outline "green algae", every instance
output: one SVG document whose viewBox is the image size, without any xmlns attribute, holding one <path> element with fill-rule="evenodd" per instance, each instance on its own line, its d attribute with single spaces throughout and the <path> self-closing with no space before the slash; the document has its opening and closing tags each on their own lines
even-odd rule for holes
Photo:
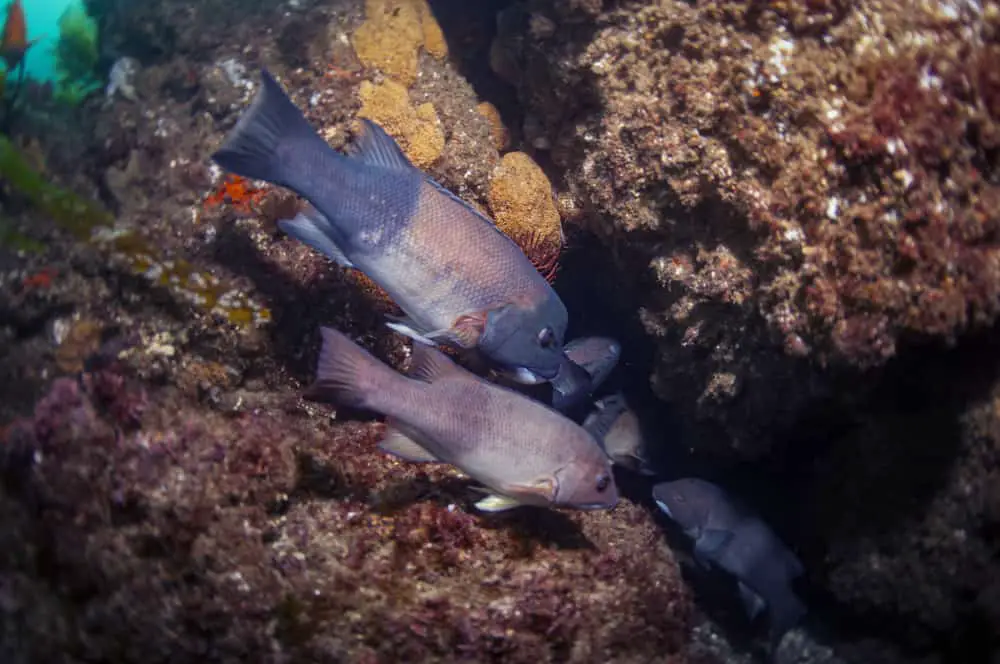
<svg viewBox="0 0 1000 664">
<path fill-rule="evenodd" d="M 97 24 L 81 4 L 71 4 L 59 19 L 59 39 L 54 49 L 57 82 L 54 96 L 60 102 L 70 106 L 77 106 L 88 96 L 102 87 L 101 81 L 96 74 L 99 57 L 98 34 Z"/>
<path fill-rule="evenodd" d="M 145 277 L 153 286 L 162 287 L 201 310 L 220 316 L 231 323 L 241 325 L 270 322 L 270 312 L 247 295 L 226 285 L 216 276 L 198 269 L 187 261 L 165 259 L 150 241 L 132 231 L 113 229 L 114 216 L 99 204 L 49 182 L 30 165 L 6 137 L 0 136 L 0 178 L 41 212 L 54 220 L 59 227 L 81 242 L 97 246 L 108 252 L 131 273 Z M 7 242 L 14 247 L 36 248 L 45 246 L 19 234 L 0 220 L 0 246 Z"/>
</svg>

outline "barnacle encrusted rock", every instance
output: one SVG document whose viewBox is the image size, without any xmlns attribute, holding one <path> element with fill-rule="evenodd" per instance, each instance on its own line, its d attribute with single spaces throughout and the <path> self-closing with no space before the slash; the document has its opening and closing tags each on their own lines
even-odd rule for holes
<svg viewBox="0 0 1000 664">
<path fill-rule="evenodd" d="M 559 244 L 561 240 L 561 221 L 554 199 L 551 185 L 546 175 L 530 156 L 522 152 L 512 152 L 503 156 L 491 179 L 488 195 L 490 209 L 499 228 L 512 237 L 533 235 L 544 241 Z"/>
<path fill-rule="evenodd" d="M 441 58 L 447 56 L 447 45 L 443 33 L 426 0 L 365 0 L 366 21 L 355 31 L 352 42 L 359 59 L 367 66 L 378 70 L 408 87 L 416 80 L 418 68 L 418 57 L 421 46 L 434 57 Z"/>
</svg>

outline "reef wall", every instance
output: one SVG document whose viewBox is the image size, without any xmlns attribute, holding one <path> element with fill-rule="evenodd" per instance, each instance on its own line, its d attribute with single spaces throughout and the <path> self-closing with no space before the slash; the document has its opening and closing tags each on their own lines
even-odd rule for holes
<svg viewBox="0 0 1000 664">
<path fill-rule="evenodd" d="M 0 492 L 0 657 L 5 661 L 248 661 L 745 662 L 707 624 L 642 482 L 625 481 L 627 500 L 609 514 L 521 513 L 485 520 L 470 513 L 464 482 L 448 469 L 404 465 L 374 451 L 383 425 L 298 398 L 313 374 L 320 324 L 343 328 L 395 367 L 404 365 L 408 351 L 381 323 L 393 305 L 373 283 L 280 234 L 274 221 L 294 214 L 300 202 L 285 192 L 222 174 L 207 159 L 255 92 L 257 68 L 266 64 L 333 147 L 344 147 L 362 116 L 382 123 L 414 161 L 451 190 L 491 214 L 569 298 L 589 302 L 571 283 L 585 276 L 620 307 L 606 334 L 629 328 L 623 371 L 658 397 L 685 435 L 663 430 L 656 440 L 740 477 L 762 476 L 769 491 L 744 490 L 804 558 L 807 596 L 819 623 L 838 623 L 824 650 L 796 635 L 787 662 L 965 662 L 1000 648 L 1000 492 L 1000 356 L 994 329 L 1000 285 L 997 227 L 1000 91 L 997 5 L 972 2 L 608 2 L 580 0 L 469 4 L 418 0 L 133 2 L 90 0 L 102 31 L 102 63 L 135 57 L 134 95 L 90 96 L 71 118 L 35 108 L 12 141 L 33 171 L 55 187 L 99 200 L 114 221 L 61 217 L 5 178 L 0 199 L 3 223 L 32 242 L 0 247 L 0 412 L 3 482 Z"/>
</svg>

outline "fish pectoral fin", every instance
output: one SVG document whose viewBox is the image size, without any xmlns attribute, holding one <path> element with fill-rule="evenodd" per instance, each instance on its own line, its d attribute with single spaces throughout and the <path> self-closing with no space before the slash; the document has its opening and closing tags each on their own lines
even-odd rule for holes
<svg viewBox="0 0 1000 664">
<path fill-rule="evenodd" d="M 444 354 L 432 347 L 421 345 L 414 345 L 409 369 L 407 375 L 415 379 L 428 383 L 432 383 L 440 379 L 449 377 L 454 378 L 467 377 L 469 374 L 461 370 Z"/>
<path fill-rule="evenodd" d="M 315 208 L 309 205 L 291 219 L 284 219 L 277 222 L 279 227 L 282 231 L 323 254 L 340 265 L 347 268 L 354 268 L 353 264 L 331 238 L 327 231 L 331 225 L 328 219 Z"/>
<path fill-rule="evenodd" d="M 478 345 L 479 340 L 486 328 L 487 320 L 487 312 L 475 312 L 477 313 L 465 314 L 458 317 L 451 328 L 445 332 L 448 338 L 454 343 L 466 349 L 471 349 Z"/>
<path fill-rule="evenodd" d="M 362 131 L 355 141 L 350 145 L 349 152 L 352 156 L 369 165 L 393 169 L 414 169 L 414 167 L 404 154 L 395 140 L 379 125 L 367 118 L 361 119 Z"/>
<path fill-rule="evenodd" d="M 379 450 L 411 462 L 439 462 L 439 459 L 412 438 L 390 424 L 384 439 L 378 444 Z"/>
<path fill-rule="evenodd" d="M 513 509 L 522 506 L 521 502 L 514 498 L 496 494 L 491 494 L 475 503 L 475 507 L 480 510 L 486 512 L 498 512 Z"/>
<path fill-rule="evenodd" d="M 502 488 L 505 492 L 515 496 L 523 496 L 526 502 L 532 501 L 532 499 L 541 499 L 542 501 L 551 503 L 555 500 L 558 488 L 558 482 L 553 476 L 547 476 L 529 483 L 511 483 L 507 484 Z"/>
<path fill-rule="evenodd" d="M 503 486 L 504 495 L 492 494 L 476 503 L 476 507 L 481 510 L 494 512 L 506 510 L 523 505 L 544 502 L 550 503 L 555 500 L 558 484 L 554 477 L 545 477 L 533 482 L 520 484 L 512 483 Z"/>
<path fill-rule="evenodd" d="M 741 598 L 750 620 L 754 620 L 765 608 L 766 604 L 763 598 L 753 590 L 746 585 L 742 581 L 738 581 L 738 586 Z"/>
</svg>

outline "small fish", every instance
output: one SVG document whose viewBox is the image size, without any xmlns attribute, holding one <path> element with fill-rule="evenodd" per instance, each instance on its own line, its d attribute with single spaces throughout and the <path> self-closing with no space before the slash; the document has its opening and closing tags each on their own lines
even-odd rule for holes
<svg viewBox="0 0 1000 664">
<path fill-rule="evenodd" d="M 21 0 L 14 0 L 8 5 L 6 19 L 0 43 L 0 56 L 6 61 L 8 73 L 20 65 L 26 52 L 37 40 L 27 41 L 26 22 Z"/>
<path fill-rule="evenodd" d="M 595 410 L 585 419 L 583 426 L 601 445 L 612 462 L 633 471 L 646 475 L 654 474 L 645 456 L 645 442 L 640 421 L 634 411 L 630 409 L 623 395 L 618 393 L 595 402 Z"/>
<path fill-rule="evenodd" d="M 552 399 L 553 407 L 564 412 L 580 404 L 589 396 L 605 381 L 617 364 L 621 354 L 621 345 L 615 340 L 605 337 L 583 337 L 567 343 L 562 350 L 573 366 L 564 367 L 565 373 L 561 370 L 560 375 L 552 381 L 553 394 Z"/>
<path fill-rule="evenodd" d="M 483 511 L 502 511 L 526 504 L 592 510 L 613 508 L 619 499 L 610 464 L 598 445 L 584 429 L 561 414 L 517 392 L 488 382 L 461 368 L 431 346 L 414 343 L 409 372 L 405 376 L 392 370 L 337 330 L 321 328 L 323 341 L 314 385 L 308 391 L 309 396 L 386 415 L 389 429 L 379 448 L 411 462 L 447 462 L 487 487 L 488 496 L 475 505 Z"/>
<path fill-rule="evenodd" d="M 475 348 L 525 385 L 547 382 L 572 369 L 562 350 L 568 315 L 564 304 L 516 243 L 501 232 L 493 222 L 412 165 L 388 133 L 365 119 L 362 132 L 348 155 L 335 151 L 317 134 L 272 76 L 264 69 L 258 94 L 213 158 L 216 163 L 237 175 L 285 186 L 308 200 L 311 205 L 294 218 L 278 223 L 285 232 L 344 266 L 358 269 L 386 291 L 407 315 L 388 324 L 394 330 L 427 345 L 443 344 L 466 349 Z"/>
<path fill-rule="evenodd" d="M 785 633 L 797 624 L 806 612 L 806 607 L 793 592 L 791 581 L 803 573 L 802 564 L 792 552 L 763 521 L 732 501 L 720 487 L 701 479 L 687 478 L 655 485 L 652 496 L 658 505 L 694 542 L 694 557 L 702 566 L 709 567 L 713 564 L 736 577 L 743 602 L 751 620 L 766 608 L 770 615 L 771 652 L 775 651 Z"/>
</svg>

